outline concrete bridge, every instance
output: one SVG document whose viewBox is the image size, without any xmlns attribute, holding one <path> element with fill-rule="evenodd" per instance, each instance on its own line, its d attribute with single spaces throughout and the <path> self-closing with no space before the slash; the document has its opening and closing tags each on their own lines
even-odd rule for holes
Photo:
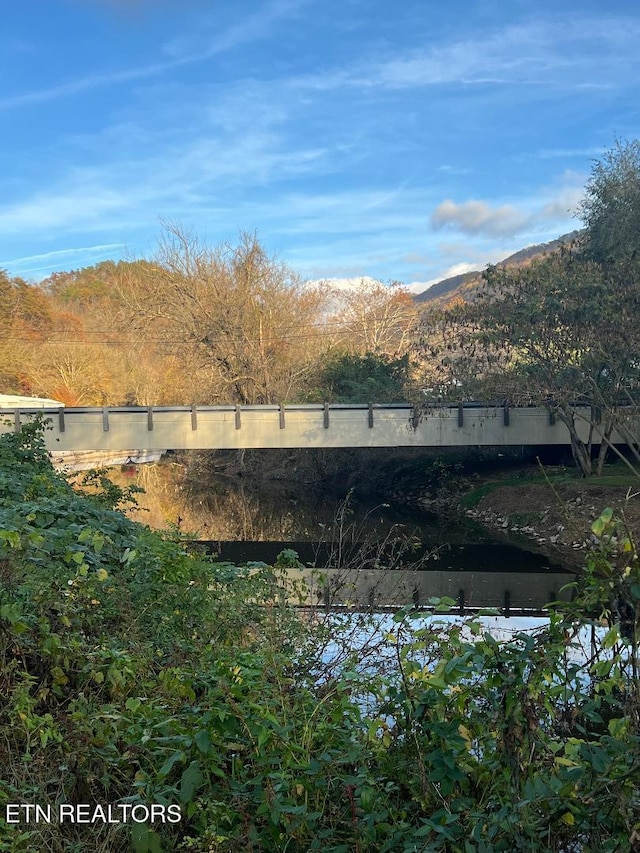
<svg viewBox="0 0 640 853">
<path fill-rule="evenodd" d="M 408 404 L 360 404 L 356 405 L 324 404 L 287 405 L 95 408 L 4 408 L 0 414 L 0 433 L 19 429 L 20 425 L 40 413 L 48 420 L 50 428 L 45 433 L 46 446 L 54 454 L 59 451 L 121 451 L 133 448 L 146 453 L 170 450 L 374 447 L 461 447 L 570 445 L 569 435 L 565 426 L 542 407 L 511 407 L 468 404 L 438 405 L 420 412 Z M 585 441 L 588 436 L 587 418 L 581 424 Z"/>
<path fill-rule="evenodd" d="M 22 405 L 0 409 L 0 434 L 14 431 L 40 414 L 49 422 L 44 438 L 54 461 L 81 468 L 120 463 L 126 458 L 148 462 L 165 450 L 192 449 L 391 447 L 453 447 L 569 445 L 567 429 L 543 408 L 465 405 L 434 407 L 420 414 L 409 404 L 369 405 L 328 405 L 106 408 L 26 407 Z M 563 588 L 574 576 L 551 565 L 544 572 L 458 571 L 449 568 L 417 572 L 371 570 L 292 570 L 281 593 L 292 602 L 308 606 L 359 607 L 429 606 L 429 598 L 447 596 L 455 601 L 455 611 L 462 613 L 495 606 L 504 616 L 543 613 L 547 602 L 570 595 Z M 300 595 L 300 580 L 305 579 L 304 594 Z"/>
</svg>

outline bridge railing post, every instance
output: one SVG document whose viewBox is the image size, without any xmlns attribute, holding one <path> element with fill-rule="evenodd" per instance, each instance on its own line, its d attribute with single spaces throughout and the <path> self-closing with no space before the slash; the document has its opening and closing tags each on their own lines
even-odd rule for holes
<svg viewBox="0 0 640 853">
<path fill-rule="evenodd" d="M 511 594 L 509 590 L 504 590 L 503 607 L 503 613 L 504 617 L 509 618 L 511 615 Z"/>
<path fill-rule="evenodd" d="M 464 589 L 460 589 L 458 593 L 458 608 L 460 616 L 464 616 L 465 612 L 465 593 Z"/>
</svg>

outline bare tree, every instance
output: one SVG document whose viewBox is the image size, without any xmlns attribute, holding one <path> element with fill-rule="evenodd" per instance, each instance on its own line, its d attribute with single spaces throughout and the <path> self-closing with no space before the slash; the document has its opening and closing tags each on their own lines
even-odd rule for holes
<svg viewBox="0 0 640 853">
<path fill-rule="evenodd" d="M 122 282 L 122 298 L 127 308 L 128 321 L 140 336 L 154 342 L 160 351 L 181 360 L 192 381 L 190 398 L 196 402 L 238 402 L 244 404 L 280 402 L 291 398 L 307 376 L 317 351 L 323 344 L 318 324 L 325 299 L 322 289 L 305 286 L 288 266 L 269 256 L 254 234 L 241 233 L 238 246 L 224 245 L 213 249 L 203 245 L 196 237 L 178 226 L 168 225 L 156 259 L 136 281 Z"/>
<path fill-rule="evenodd" d="M 361 354 L 368 353 L 398 357 L 405 353 L 415 332 L 418 320 L 418 310 L 410 293 L 400 285 L 385 285 L 380 282 L 362 279 L 358 287 L 346 290 L 334 291 L 334 299 L 338 306 L 331 321 L 342 333 L 342 345 Z"/>
</svg>

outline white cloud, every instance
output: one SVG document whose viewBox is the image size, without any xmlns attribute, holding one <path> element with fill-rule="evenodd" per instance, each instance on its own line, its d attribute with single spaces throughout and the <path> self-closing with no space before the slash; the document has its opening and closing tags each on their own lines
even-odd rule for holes
<svg viewBox="0 0 640 853">
<path fill-rule="evenodd" d="M 411 282 L 405 285 L 406 288 L 410 293 L 418 295 L 424 292 L 431 286 L 442 279 L 438 278 L 433 280 L 425 281 L 417 281 Z"/>
<path fill-rule="evenodd" d="M 452 227 L 467 234 L 497 237 L 513 236 L 520 231 L 529 223 L 531 218 L 510 205 L 505 205 L 494 207 L 484 201 L 472 200 L 458 204 L 450 200 L 444 200 L 434 211 L 431 218 L 432 226 L 437 229 Z"/>
<path fill-rule="evenodd" d="M 469 272 L 478 271 L 482 269 L 488 263 L 502 260 L 506 254 L 498 252 L 491 255 L 491 260 L 485 260 L 482 262 L 460 262 L 442 270 L 439 275 L 426 281 L 419 281 L 410 283 L 406 286 L 409 291 L 413 293 L 420 294 L 424 292 L 434 285 L 446 279 Z"/>
<path fill-rule="evenodd" d="M 544 205 L 540 213 L 539 218 L 546 219 L 564 219 L 569 216 L 573 217 L 578 209 L 580 203 L 584 196 L 584 191 L 582 187 L 564 187 L 557 196 Z"/>
<path fill-rule="evenodd" d="M 494 238 L 511 238 L 526 232 L 530 238 L 535 239 L 535 234 L 542 229 L 541 239 L 549 239 L 545 235 L 551 227 L 566 228 L 575 216 L 584 193 L 583 187 L 585 176 L 567 170 L 553 186 L 540 188 L 534 195 L 522 198 L 517 206 L 510 204 L 493 204 L 487 201 L 473 199 L 459 203 L 447 198 L 435 208 L 431 216 L 431 225 L 435 230 L 449 229 L 475 237 Z"/>
</svg>

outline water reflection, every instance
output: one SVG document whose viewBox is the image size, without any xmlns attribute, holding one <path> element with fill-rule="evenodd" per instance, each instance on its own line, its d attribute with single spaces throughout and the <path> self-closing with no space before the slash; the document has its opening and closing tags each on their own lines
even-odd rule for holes
<svg viewBox="0 0 640 853">
<path fill-rule="evenodd" d="M 173 525 L 207 543 L 207 547 L 225 560 L 239 564 L 254 561 L 273 563 L 281 551 L 286 548 L 297 551 L 302 564 L 343 569 L 391 569 L 402 568 L 423 569 L 452 574 L 470 572 L 554 575 L 564 572 L 563 567 L 537 552 L 517 547 L 494 537 L 478 525 L 461 516 L 440 517 L 388 500 L 375 505 L 350 491 L 330 495 L 283 477 L 261 490 L 256 483 L 247 484 L 242 477 L 209 473 L 196 489 L 181 465 L 166 460 L 162 464 L 141 466 L 135 472 L 120 472 L 119 480 L 122 485 L 140 485 L 146 492 L 138 498 L 142 509 L 136 514 L 140 520 L 160 528 Z M 550 591 L 562 585 L 550 579 L 545 585 Z"/>
</svg>

